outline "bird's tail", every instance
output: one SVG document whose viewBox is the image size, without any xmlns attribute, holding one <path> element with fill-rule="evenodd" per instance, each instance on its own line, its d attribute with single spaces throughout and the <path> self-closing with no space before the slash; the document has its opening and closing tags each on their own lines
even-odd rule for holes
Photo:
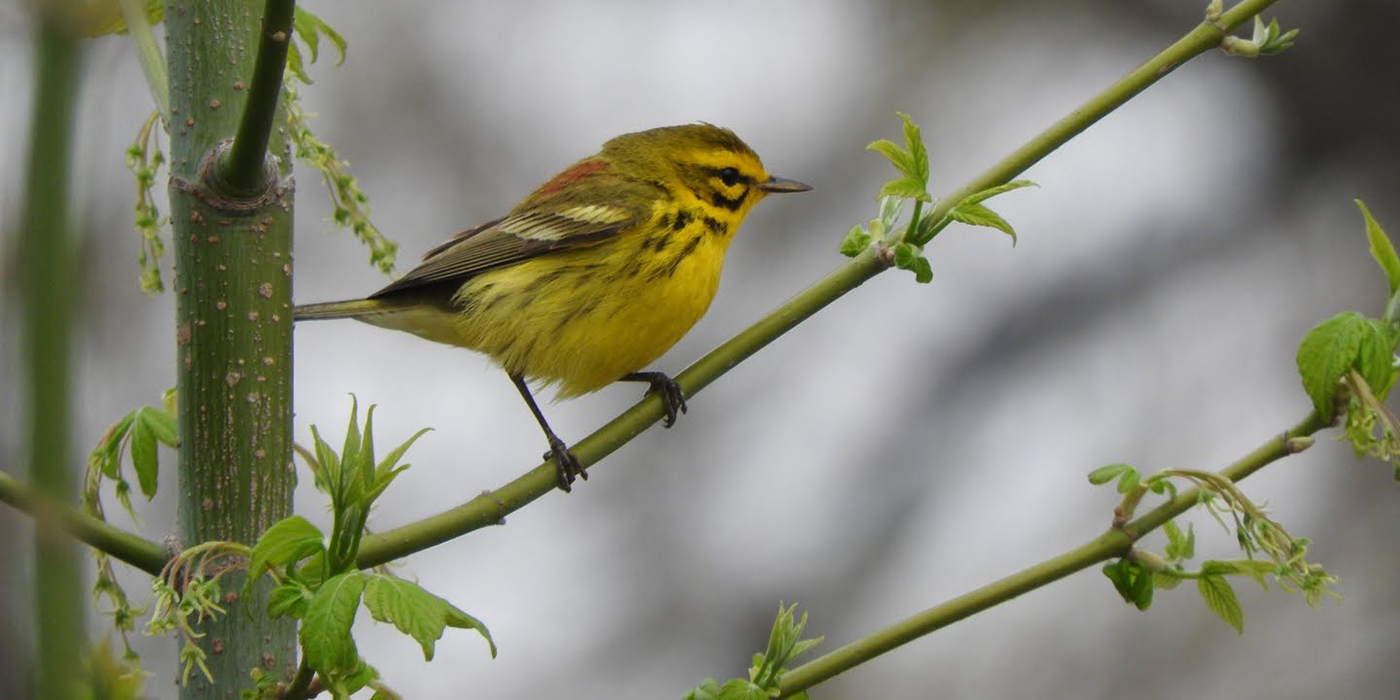
<svg viewBox="0 0 1400 700">
<path fill-rule="evenodd" d="M 294 306 L 294 321 L 300 321 L 354 318 L 358 319 L 368 315 L 383 313 L 385 304 L 379 300 L 367 299 L 352 300 L 307 304 Z"/>
</svg>

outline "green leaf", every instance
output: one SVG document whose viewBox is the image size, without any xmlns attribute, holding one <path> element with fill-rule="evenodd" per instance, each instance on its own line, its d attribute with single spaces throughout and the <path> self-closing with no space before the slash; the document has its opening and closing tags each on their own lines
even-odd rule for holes
<svg viewBox="0 0 1400 700">
<path fill-rule="evenodd" d="M 1128 471 L 1136 471 L 1131 465 L 1124 463 L 1117 463 L 1101 467 L 1089 473 L 1088 478 L 1091 484 L 1096 485 L 1101 485 L 1117 479 L 1122 474 Z"/>
<path fill-rule="evenodd" d="M 336 699 L 347 698 L 367 686 L 373 681 L 380 677 L 376 669 L 369 665 L 363 658 L 359 658 L 355 669 L 348 674 L 334 677 L 331 684 L 332 694 Z"/>
<path fill-rule="evenodd" d="M 362 436 L 358 422 L 358 398 L 351 394 L 352 402 L 352 409 L 345 435 L 345 440 L 340 453 L 340 460 L 341 472 L 340 479 L 343 492 L 352 501 L 357 501 L 360 493 L 358 473 L 361 462 Z M 373 407 L 369 409 L 372 414 Z"/>
<path fill-rule="evenodd" d="M 1177 495 L 1177 488 L 1170 478 L 1160 476 L 1149 478 L 1146 482 L 1150 491 L 1155 494 L 1166 495 L 1170 498 L 1175 499 Z"/>
<path fill-rule="evenodd" d="M 305 616 L 314 594 L 311 590 L 297 581 L 289 581 L 272 589 L 268 594 L 267 610 L 269 617 L 274 619 L 286 616 L 299 619 Z"/>
<path fill-rule="evenodd" d="M 1169 590 L 1173 589 L 1179 585 L 1182 579 L 1173 571 L 1158 571 L 1153 573 L 1152 581 L 1155 589 L 1165 590 Z"/>
<path fill-rule="evenodd" d="M 889 197 L 897 197 L 915 199 L 921 201 L 932 201 L 927 192 L 929 172 L 927 150 L 922 140 L 919 128 L 906 113 L 898 113 L 903 121 L 903 129 L 906 147 L 902 148 L 892 142 L 883 139 L 870 143 L 866 148 L 880 154 L 890 161 L 903 177 L 885 182 L 877 196 L 877 200 Z"/>
<path fill-rule="evenodd" d="M 350 571 L 332 577 L 324 582 L 309 604 L 298 635 L 307 660 L 313 669 L 325 674 L 341 676 L 353 673 L 359 668 L 359 657 L 351 632 L 356 610 L 366 585 L 365 575 L 358 571 Z"/>
<path fill-rule="evenodd" d="M 1395 379 L 1394 354 L 1395 341 L 1391 337 L 1388 325 L 1377 319 L 1367 319 L 1357 357 L 1356 368 L 1378 399 L 1384 399 Z"/>
<path fill-rule="evenodd" d="M 316 470 L 325 486 L 327 492 L 331 497 L 334 504 L 338 504 L 342 498 L 340 486 L 341 472 L 339 456 L 320 435 L 314 424 L 309 427 L 313 436 L 315 457 L 315 461 L 318 466 Z"/>
<path fill-rule="evenodd" d="M 253 548 L 250 556 L 245 586 L 246 591 L 272 564 L 290 568 L 298 561 L 319 552 L 325 552 L 324 535 L 320 530 L 302 516 L 293 515 L 275 523 L 264 532 Z"/>
<path fill-rule="evenodd" d="M 1223 576 L 1215 575 L 1207 575 L 1197 579 L 1198 587 L 1201 595 L 1207 606 L 1222 619 L 1233 627 L 1242 635 L 1243 625 L 1242 611 L 1232 587 Z"/>
<path fill-rule="evenodd" d="M 448 607 L 446 621 L 448 626 L 457 629 L 473 629 L 483 636 L 489 647 L 492 658 L 497 656 L 497 648 L 489 631 L 481 621 L 473 616 L 468 614 L 450 603 L 446 603 Z"/>
<path fill-rule="evenodd" d="M 367 503 L 372 503 L 388 486 L 398 474 L 409 468 L 409 464 L 397 465 L 398 462 L 406 452 L 418 439 L 431 430 L 431 428 L 422 428 L 388 454 L 374 469 L 372 473 L 372 481 L 365 497 Z M 367 419 L 366 443 L 370 443 L 371 437 L 368 430 L 369 424 Z M 372 456 L 372 444 L 369 451 Z"/>
<path fill-rule="evenodd" d="M 1009 235 L 1015 245 L 1017 238 L 1014 228 L 999 215 L 984 205 L 976 203 L 960 203 L 949 212 L 949 216 L 955 221 L 969 225 L 995 228 Z"/>
<path fill-rule="evenodd" d="M 732 679 L 724 684 L 720 689 L 718 695 L 718 700 L 769 700 L 769 696 L 763 688 L 747 680 L 741 679 Z"/>
<path fill-rule="evenodd" d="M 1340 388 L 1340 378 L 1356 364 L 1362 341 L 1371 326 L 1361 314 L 1354 312 L 1343 312 L 1323 322 L 1308 332 L 1299 347 L 1296 360 L 1305 390 L 1312 400 L 1316 411 L 1325 420 L 1330 421 L 1334 413 L 1334 400 Z"/>
<path fill-rule="evenodd" d="M 1366 233 L 1370 246 L 1370 251 L 1373 257 L 1386 275 L 1389 285 L 1389 289 L 1392 296 L 1400 287 L 1400 260 L 1390 239 L 1375 220 L 1362 200 L 1356 198 L 1354 201 L 1360 209 L 1365 221 Z"/>
<path fill-rule="evenodd" d="M 908 151 L 911 155 L 912 161 L 912 171 L 908 173 L 918 180 L 924 190 L 926 189 L 929 175 L 929 166 L 927 150 L 921 136 L 920 128 L 906 112 L 899 114 L 903 122 L 903 133 Z"/>
<path fill-rule="evenodd" d="M 136 419 L 132 422 L 130 449 L 131 457 L 141 491 L 149 500 L 155 495 L 158 483 L 158 467 L 157 440 L 149 422 L 141 417 L 148 409 L 143 408 L 136 411 Z"/>
<path fill-rule="evenodd" d="M 97 467 L 106 478 L 119 482 L 121 476 L 121 454 L 123 441 L 130 431 L 135 415 L 134 410 L 124 416 L 106 431 L 89 457 L 89 463 Z"/>
<path fill-rule="evenodd" d="M 916 282 L 923 284 L 931 283 L 933 276 L 930 263 L 925 257 L 921 256 L 914 260 L 912 268 L 916 278 Z"/>
<path fill-rule="evenodd" d="M 855 225 L 843 240 L 840 246 L 840 253 L 847 257 L 855 257 L 865 250 L 870 244 L 872 240 L 872 236 L 860 225 Z"/>
<path fill-rule="evenodd" d="M 1134 605 L 1140 610 L 1146 610 L 1151 605 L 1153 593 L 1153 574 L 1139 562 L 1124 558 L 1103 566 L 1102 571 L 1110 580 L 1124 601 Z"/>
<path fill-rule="evenodd" d="M 1127 494 L 1136 489 L 1140 482 L 1141 478 L 1139 473 L 1134 468 L 1123 472 L 1119 479 L 1116 489 L 1119 493 Z"/>
<path fill-rule="evenodd" d="M 179 444 L 175 414 L 167 410 L 148 406 L 140 409 L 136 412 L 137 419 L 145 423 L 155 437 L 160 443 L 172 448 L 178 448 Z"/>
<path fill-rule="evenodd" d="M 867 145 L 865 149 L 877 152 L 891 162 L 897 170 L 906 175 L 910 174 L 914 168 L 914 162 L 911 154 L 896 144 L 886 139 L 881 139 Z"/>
<path fill-rule="evenodd" d="M 320 37 L 324 35 L 336 48 L 338 53 L 337 64 L 343 63 L 347 46 L 345 40 L 338 32 L 315 15 L 299 5 L 295 8 L 293 24 L 293 35 L 306 45 L 310 58 L 304 63 L 313 63 L 318 59 Z M 292 43 L 287 59 L 287 70 L 295 75 L 298 79 L 307 84 L 312 82 L 305 72 L 300 50 L 296 43 Z"/>
<path fill-rule="evenodd" d="M 710 678 L 705 680 L 702 684 L 691 691 L 684 696 L 683 700 L 718 700 L 720 691 L 720 687 L 715 679 Z"/>
<path fill-rule="evenodd" d="M 894 259 L 896 267 L 903 269 L 909 269 L 913 266 L 913 261 L 919 257 L 919 253 L 917 249 L 908 243 L 900 242 L 894 246 Z"/>
<path fill-rule="evenodd" d="M 1164 525 L 1164 529 L 1168 537 L 1169 543 L 1165 550 L 1166 557 L 1172 561 L 1179 561 L 1191 559 L 1194 555 L 1195 538 L 1193 528 L 1190 522 L 1184 534 L 1174 520 L 1169 520 Z"/>
<path fill-rule="evenodd" d="M 451 621 L 453 627 L 476 629 L 486 638 L 495 657 L 495 646 L 484 626 L 479 621 L 410 581 L 385 575 L 369 576 L 364 592 L 364 604 L 376 621 L 392 623 L 397 629 L 415 639 L 423 650 L 425 660 L 432 661 L 436 642 Z"/>
<path fill-rule="evenodd" d="M 877 198 L 890 197 L 900 197 L 928 201 L 932 198 L 921 188 L 919 184 L 911 179 L 906 177 L 886 182 L 877 194 Z"/>
<path fill-rule="evenodd" d="M 1039 187 L 1038 183 L 1028 180 L 1014 180 L 999 186 L 991 187 L 968 196 L 961 200 L 958 204 L 973 204 L 981 202 L 1004 193 L 1018 189 L 1030 187 Z"/>
</svg>

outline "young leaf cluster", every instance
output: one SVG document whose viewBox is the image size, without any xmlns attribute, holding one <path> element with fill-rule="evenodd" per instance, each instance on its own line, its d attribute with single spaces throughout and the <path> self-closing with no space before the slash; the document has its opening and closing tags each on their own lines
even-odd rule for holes
<svg viewBox="0 0 1400 700">
<path fill-rule="evenodd" d="M 250 550 L 247 546 L 235 542 L 211 541 L 184 550 L 170 561 L 152 584 L 154 602 L 150 618 L 144 631 L 147 636 L 164 636 L 174 632 L 181 640 L 180 661 L 182 668 L 180 684 L 187 684 L 192 671 L 197 667 L 207 680 L 212 681 L 212 676 L 205 662 L 207 654 L 195 641 L 203 635 L 194 628 L 197 623 L 227 613 L 219 603 L 223 598 L 222 578 L 230 572 L 243 568 Z"/>
<path fill-rule="evenodd" d="M 158 445 L 178 447 L 175 419 L 175 395 L 173 388 L 164 393 L 161 407 L 144 406 L 127 413 L 105 432 L 89 455 L 85 473 L 82 500 L 84 512 L 105 522 L 105 513 L 101 498 L 101 488 L 104 480 L 112 480 L 120 506 L 135 520 L 139 520 L 130 501 L 130 484 L 126 480 L 122 467 L 125 455 L 129 452 L 139 487 L 148 500 L 156 494 L 158 480 Z M 128 636 L 135 628 L 135 621 L 145 614 L 145 610 L 133 605 L 117 578 L 109 555 L 94 547 L 95 579 L 92 595 L 100 601 L 105 599 L 110 607 L 103 612 L 111 617 L 115 628 L 121 636 L 124 648 L 123 662 L 131 666 L 139 665 L 139 656 L 130 645 Z"/>
<path fill-rule="evenodd" d="M 390 623 L 419 643 L 427 660 L 432 660 L 435 643 L 448 627 L 478 630 L 486 639 L 494 657 L 496 649 L 486 628 L 474 617 L 409 581 L 381 572 L 366 572 L 356 569 L 355 560 L 371 506 L 398 474 L 410 466 L 398 463 L 410 446 L 428 430 L 420 430 L 380 460 L 375 460 L 371 405 L 362 431 L 354 403 L 342 450 L 338 454 L 312 426 L 313 449 L 296 448 L 312 469 L 316 486 L 330 496 L 334 523 L 329 538 L 302 516 L 290 516 L 267 529 L 249 554 L 247 587 L 264 574 L 272 574 L 277 586 L 269 593 L 268 614 L 273 617 L 289 616 L 300 620 L 299 636 L 304 662 L 335 698 L 344 698 L 377 681 L 379 673 L 359 655 L 350 629 L 361 603 L 375 620 Z"/>
<path fill-rule="evenodd" d="M 821 642 L 823 637 L 802 639 L 801 635 L 808 619 L 805 611 L 799 620 L 794 618 L 796 604 L 785 607 L 782 603 L 775 619 L 765 651 L 754 655 L 747 679 L 739 678 L 731 679 L 721 686 L 714 678 L 708 679 L 685 696 L 685 700 L 759 700 L 779 696 L 781 680 L 791 661 Z M 790 697 L 806 700 L 806 693 L 799 693 Z"/>
<path fill-rule="evenodd" d="M 1253 30 L 1251 38 L 1247 40 L 1232 36 L 1226 37 L 1221 46 L 1227 53 L 1252 58 L 1262 55 L 1273 55 L 1284 51 L 1292 47 L 1299 32 L 1296 28 L 1283 33 L 1276 18 L 1265 24 L 1257 14 L 1253 19 Z"/>
<path fill-rule="evenodd" d="M 122 506 L 132 517 L 136 517 L 130 502 L 130 485 L 126 480 L 122 468 L 123 456 L 129 451 L 139 487 L 148 500 L 156 494 L 158 480 L 158 445 L 163 444 L 171 448 L 179 447 L 176 425 L 174 388 L 164 392 L 162 407 L 144 406 L 127 413 L 105 432 L 89 455 L 88 461 L 84 502 L 89 513 L 101 518 L 102 510 L 99 498 L 99 487 L 103 478 L 113 481 L 118 499 Z"/>
<path fill-rule="evenodd" d="M 982 202 L 999 194 L 1035 184 L 1025 180 L 1018 180 L 967 195 L 939 215 L 936 208 L 926 213 L 922 209 L 931 199 L 928 193 L 929 159 L 919 128 L 907 114 L 900 113 L 903 123 L 904 147 L 883 139 L 869 144 L 866 148 L 885 156 L 901 175 L 883 184 L 877 196 L 880 206 L 878 216 L 867 224 L 853 226 L 841 243 L 840 252 L 847 257 L 854 257 L 873 244 L 880 246 L 881 250 L 896 267 L 912 271 L 919 284 L 932 281 L 931 265 L 923 255 L 923 249 L 936 235 L 953 222 L 998 229 L 1016 240 L 1015 230 L 1006 220 Z M 907 224 L 898 224 L 906 202 L 914 201 L 913 212 Z"/>
<path fill-rule="evenodd" d="M 1272 576 L 1282 589 L 1292 592 L 1301 591 L 1309 605 L 1315 605 L 1322 595 L 1337 597 L 1328 587 L 1337 581 L 1319 565 L 1307 561 L 1308 539 L 1294 538 L 1227 478 L 1215 473 L 1186 470 L 1166 470 L 1145 478 L 1130 464 L 1112 464 L 1090 472 L 1089 479 L 1092 484 L 1116 483 L 1116 488 L 1125 497 L 1114 513 L 1114 527 L 1123 527 L 1131 518 L 1142 498 L 1151 493 L 1175 499 L 1178 490 L 1172 479 L 1184 480 L 1199 489 L 1199 504 L 1229 532 L 1233 532 L 1245 558 L 1225 561 L 1205 560 L 1197 570 L 1188 570 L 1185 564 L 1195 556 L 1195 534 L 1189 523 L 1184 532 L 1175 521 L 1168 521 L 1162 526 L 1168 541 L 1161 555 L 1135 547 L 1125 557 L 1105 565 L 1102 570 L 1124 600 L 1144 611 L 1151 605 L 1155 589 L 1173 589 L 1183 580 L 1196 579 L 1198 591 L 1207 607 L 1242 634 L 1244 616 L 1228 576 L 1243 576 L 1254 580 L 1267 589 L 1267 577 Z"/>
<path fill-rule="evenodd" d="M 287 72 L 305 84 L 309 84 L 313 82 L 304 69 L 305 65 L 316 61 L 319 55 L 320 40 L 322 35 L 331 42 L 337 52 L 337 67 L 344 62 L 347 44 L 342 35 L 316 15 L 299 5 L 295 8 L 293 22 L 293 34 L 301 43 L 305 44 L 308 57 L 304 60 L 299 46 L 295 41 L 288 46 Z"/>
<path fill-rule="evenodd" d="M 141 237 L 138 259 L 140 269 L 140 289 L 150 295 L 160 294 L 164 288 L 159 262 L 165 250 L 160 230 L 164 223 L 154 198 L 154 189 L 157 173 L 165 161 L 165 157 L 156 140 L 157 129 L 153 128 L 161 122 L 159 112 L 152 112 L 140 129 L 135 140 L 127 150 L 126 165 L 136 178 L 136 202 L 133 208 L 135 226 Z"/>
<path fill-rule="evenodd" d="M 1356 312 L 1343 312 L 1321 323 L 1306 334 L 1297 351 L 1297 363 L 1303 385 L 1319 415 L 1325 420 L 1333 420 L 1339 413 L 1345 415 L 1345 439 L 1350 440 L 1357 457 L 1372 456 L 1392 463 L 1396 479 L 1400 481 L 1400 421 L 1383 403 L 1400 372 L 1395 355 L 1396 344 L 1400 342 L 1400 260 L 1391 241 L 1359 199 L 1371 253 L 1388 280 L 1390 297 L 1383 318 L 1370 318 Z"/>
</svg>

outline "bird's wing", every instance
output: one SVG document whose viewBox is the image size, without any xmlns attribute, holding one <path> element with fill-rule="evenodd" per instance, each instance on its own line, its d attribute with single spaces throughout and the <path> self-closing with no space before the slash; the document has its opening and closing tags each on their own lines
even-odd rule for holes
<svg viewBox="0 0 1400 700">
<path fill-rule="evenodd" d="M 657 193 L 653 185 L 617 178 L 606 173 L 606 167 L 596 167 L 586 160 L 557 176 L 529 197 L 508 216 L 460 233 L 426 253 L 420 265 L 370 297 L 378 297 L 401 291 L 455 280 L 463 281 L 486 270 L 507 266 L 557 251 L 595 245 L 645 221 Z M 562 186 L 586 178 L 592 180 L 587 188 L 566 188 Z"/>
</svg>

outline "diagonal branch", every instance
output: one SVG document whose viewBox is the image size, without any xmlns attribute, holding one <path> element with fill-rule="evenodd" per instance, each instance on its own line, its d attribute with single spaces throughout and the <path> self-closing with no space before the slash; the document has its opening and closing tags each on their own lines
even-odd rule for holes
<svg viewBox="0 0 1400 700">
<path fill-rule="evenodd" d="M 1277 0 L 1243 0 L 1213 22 L 1204 23 L 1073 111 L 966 184 L 938 200 L 929 216 L 939 220 L 958 202 L 972 194 L 1010 181 L 1028 168 L 1187 61 L 1220 45 L 1225 36 Z M 446 512 L 364 539 L 357 562 L 362 568 L 377 565 L 502 521 L 504 517 L 553 490 L 557 482 L 553 465 L 543 464 L 496 490 L 487 492 Z M 802 321 L 887 268 L 884 257 L 870 248 L 692 365 L 676 378 L 689 397 Z M 597 463 L 658 420 L 662 413 L 660 400 L 650 396 L 575 445 L 573 451 L 585 467 Z"/>
<path fill-rule="evenodd" d="M 1172 518 L 1184 513 L 1199 502 L 1200 488 L 1182 492 L 1175 498 L 1120 528 L 1113 528 L 1084 544 L 1011 575 L 910 617 L 864 638 L 855 641 L 789 671 L 781 681 L 782 697 L 793 695 L 878 656 L 972 615 L 1105 561 L 1126 555 L 1134 542 Z M 1314 411 L 1281 436 L 1275 437 L 1221 471 L 1221 475 L 1237 482 L 1273 462 L 1298 451 L 1291 439 L 1311 435 L 1328 426 Z"/>
</svg>

